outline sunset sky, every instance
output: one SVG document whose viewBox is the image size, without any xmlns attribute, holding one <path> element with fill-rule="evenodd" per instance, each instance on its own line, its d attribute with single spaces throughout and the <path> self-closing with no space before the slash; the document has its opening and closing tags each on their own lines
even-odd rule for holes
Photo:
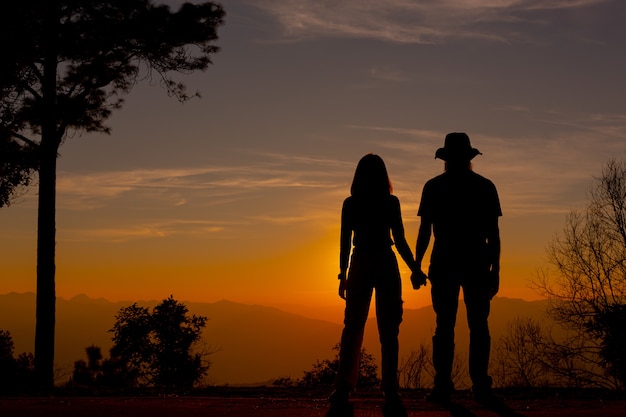
<svg viewBox="0 0 626 417">
<path fill-rule="evenodd" d="M 339 252 L 340 203 L 346 198 L 357 161 L 371 151 L 384 159 L 401 205 L 409 242 L 413 250 L 419 222 L 416 213 L 424 181 L 442 172 L 443 163 L 433 157 L 448 131 L 465 131 L 482 154 L 473 161 L 475 171 L 495 181 L 504 213 L 500 223 L 502 240 L 501 296 L 535 299 L 527 283 L 545 263 L 545 246 L 562 227 L 568 211 L 584 207 L 589 186 L 609 158 L 626 158 L 626 3 L 622 0 L 340 0 L 223 0 L 227 22 L 219 31 L 219 51 L 208 71 L 179 78 L 203 96 L 181 105 L 155 83 L 141 82 L 127 98 L 125 106 L 110 119 L 112 135 L 71 135 L 62 146 L 58 169 L 57 226 L 57 296 L 69 298 L 81 293 L 114 301 L 162 299 L 172 294 L 177 300 L 200 301 L 228 300 L 281 307 L 319 317 L 327 307 L 342 306 L 336 293 Z M 31 188 L 8 208 L 0 209 L 0 293 L 35 291 L 36 188 Z M 418 308 L 430 303 L 429 290 L 413 291 L 403 266 L 405 307 Z"/>
</svg>

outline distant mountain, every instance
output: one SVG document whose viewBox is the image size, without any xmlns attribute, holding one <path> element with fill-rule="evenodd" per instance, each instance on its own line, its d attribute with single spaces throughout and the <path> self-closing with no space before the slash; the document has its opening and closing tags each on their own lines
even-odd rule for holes
<svg viewBox="0 0 626 417">
<path fill-rule="evenodd" d="M 300 378 L 316 361 L 333 357 L 332 347 L 339 341 L 342 328 L 340 324 L 306 317 L 266 306 L 241 304 L 224 300 L 213 303 L 195 303 L 179 300 L 186 304 L 191 313 L 208 317 L 204 335 L 204 349 L 215 352 L 210 357 L 212 364 L 208 375 L 212 383 L 236 385 L 270 380 L 279 377 Z M 85 358 L 85 348 L 93 344 L 101 347 L 106 357 L 111 346 L 111 329 L 120 308 L 134 302 L 112 302 L 80 295 L 68 300 L 58 298 L 57 306 L 56 364 L 62 371 L 71 372 L 74 361 Z M 16 354 L 33 351 L 34 339 L 35 295 L 31 293 L 0 295 L 0 329 L 10 331 L 16 344 Z M 430 344 L 435 321 L 431 306 L 418 309 L 405 309 L 400 335 L 401 357 L 407 355 L 421 344 Z M 519 317 L 544 318 L 545 301 L 530 302 L 518 299 L 496 298 L 492 304 L 490 323 L 494 340 L 506 330 L 510 322 Z M 468 336 L 464 304 L 460 301 L 456 343 L 460 353 L 466 351 Z M 370 319 L 367 324 L 364 345 L 369 352 L 378 358 L 380 352 L 375 319 Z M 139 306 L 152 307 L 159 301 L 137 301 Z"/>
</svg>

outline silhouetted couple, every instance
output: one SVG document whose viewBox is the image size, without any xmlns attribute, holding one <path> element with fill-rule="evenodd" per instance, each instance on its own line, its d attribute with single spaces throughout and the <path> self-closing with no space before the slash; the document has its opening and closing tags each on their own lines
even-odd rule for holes
<svg viewBox="0 0 626 417">
<path fill-rule="evenodd" d="M 329 398 L 331 406 L 327 416 L 349 416 L 354 414 L 348 397 L 355 389 L 359 371 L 359 359 L 371 298 L 375 290 L 376 314 L 382 353 L 382 387 L 385 397 L 383 412 L 386 417 L 403 417 L 407 415 L 399 394 L 398 371 L 398 337 L 402 314 L 401 279 L 393 245 L 412 272 L 411 281 L 415 290 L 430 281 L 433 308 L 436 314 L 436 329 L 433 338 L 433 364 L 436 372 L 434 386 L 428 400 L 448 404 L 454 389 L 451 375 L 454 356 L 454 333 L 459 295 L 462 287 L 466 307 L 470 337 L 469 369 L 474 397 L 479 402 L 490 402 L 492 380 L 488 373 L 490 342 L 488 319 L 491 298 L 498 292 L 500 247 L 498 219 L 502 214 L 496 189 L 492 182 L 472 171 L 471 160 L 481 152 L 471 146 L 469 138 L 465 133 L 450 133 L 445 137 L 444 147 L 437 149 L 435 157 L 445 161 L 445 172 L 427 181 L 423 190 L 418 215 L 421 219 L 414 258 L 405 238 L 399 200 L 394 195 L 384 162 L 378 155 L 368 154 L 358 162 L 351 188 L 351 195 L 344 201 L 341 219 L 339 293 L 346 301 L 345 313 L 335 390 Z M 434 240 L 428 275 L 421 270 L 422 261 L 432 236 Z"/>
</svg>

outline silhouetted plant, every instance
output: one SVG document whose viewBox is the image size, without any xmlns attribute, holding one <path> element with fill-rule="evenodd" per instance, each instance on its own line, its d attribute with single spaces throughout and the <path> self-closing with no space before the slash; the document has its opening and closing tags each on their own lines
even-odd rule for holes
<svg viewBox="0 0 626 417">
<path fill-rule="evenodd" d="M 4 177 L 0 197 L 8 201 L 15 187 L 29 183 L 31 167 L 36 166 L 38 174 L 37 297 L 35 348 L 35 366 L 39 387 L 47 390 L 53 387 L 54 375 L 55 282 L 55 251 L 56 165 L 59 148 L 68 134 L 86 132 L 111 132 L 105 121 L 124 104 L 122 96 L 130 92 L 139 81 L 156 77 L 169 94 L 184 102 L 195 94 L 186 93 L 185 85 L 172 79 L 172 74 L 205 70 L 211 62 L 209 57 L 219 49 L 212 43 L 217 39 L 216 28 L 223 23 L 224 10 L 213 2 L 194 4 L 185 2 L 177 12 L 171 12 L 168 5 L 157 5 L 151 0 L 58 0 L 3 1 L 0 11 L 0 142 L 12 141 L 19 145 L 8 145 L 37 155 L 36 165 L 14 163 L 20 158 L 10 158 L 7 166 L 1 166 L 10 176 Z"/>
<path fill-rule="evenodd" d="M 290 377 L 281 377 L 279 378 L 278 378 L 272 382 L 272 385 L 278 387 L 291 387 L 295 386 L 298 382 L 299 381 L 295 381 Z"/>
<path fill-rule="evenodd" d="M 338 354 L 340 347 L 339 343 L 332 348 L 337 352 L 333 360 L 326 359 L 315 363 L 310 371 L 306 371 L 302 379 L 298 381 L 299 385 L 308 387 L 327 386 L 333 385 L 339 365 L 339 358 Z M 360 353 L 359 370 L 359 374 L 357 382 L 357 387 L 364 388 L 376 387 L 380 382 L 377 373 L 377 367 L 374 356 L 368 353 L 365 348 L 362 348 Z"/>
<path fill-rule="evenodd" d="M 34 367 L 34 355 L 29 352 L 24 352 L 19 354 L 15 360 L 16 366 L 16 371 L 14 383 L 14 389 L 18 392 L 32 392 L 35 374 Z"/>
<path fill-rule="evenodd" d="M 27 392 L 31 389 L 33 381 L 33 355 L 29 353 L 21 353 L 16 359 L 14 356 L 14 341 L 9 331 L 0 330 L 0 394 L 18 394 Z"/>
<path fill-rule="evenodd" d="M 187 307 L 170 297 L 154 308 L 151 319 L 152 319 L 154 339 L 154 358 L 156 370 L 154 381 L 155 385 L 166 387 L 190 388 L 208 371 L 208 366 L 204 366 L 200 353 L 191 353 L 191 348 L 199 341 L 202 330 L 206 323 L 207 317 L 193 315 L 189 317 Z"/>
<path fill-rule="evenodd" d="M 102 369 L 103 377 L 108 383 L 128 387 L 143 387 L 150 386 L 184 390 L 190 388 L 208 372 L 209 365 L 204 354 L 194 351 L 208 318 L 189 314 L 187 307 L 170 296 L 155 307 L 151 312 L 146 308 L 140 307 L 135 304 L 121 309 L 117 316 L 112 331 L 114 344 L 111 350 L 111 360 L 103 362 Z"/>
<path fill-rule="evenodd" d="M 600 353 L 604 363 L 610 374 L 614 376 L 621 381 L 623 387 L 626 383 L 626 332 L 624 329 L 626 322 L 626 304 L 615 304 L 607 307 L 605 311 L 599 313 L 593 322 L 597 326 L 601 329 L 602 339 Z"/>
<path fill-rule="evenodd" d="M 402 358 L 399 364 L 399 382 L 402 387 L 414 389 L 426 388 L 432 385 L 432 380 L 434 373 L 432 362 L 432 349 L 428 346 L 422 343 L 417 350 L 411 351 L 408 357 Z"/>
<path fill-rule="evenodd" d="M 129 306 L 121 308 L 116 317 L 115 325 L 110 331 L 114 333 L 113 340 L 114 344 L 110 352 L 112 369 L 110 369 L 114 385 L 128 387 L 148 385 L 152 379 L 151 370 L 148 364 L 152 362 L 151 340 L 150 336 L 151 330 L 151 319 L 149 309 L 144 307 L 139 307 L 136 303 Z"/>
<path fill-rule="evenodd" d="M 524 387 L 529 388 L 553 385 L 557 382 L 556 375 L 551 372 L 553 365 L 549 362 L 550 358 L 548 354 L 549 346 L 553 344 L 552 340 L 544 331 L 539 322 L 530 318 L 517 318 L 507 326 L 509 330 L 493 344 L 491 367 L 495 385 L 501 387 Z"/>
<path fill-rule="evenodd" d="M 87 361 L 79 360 L 74 363 L 74 369 L 72 375 L 71 384 L 92 386 L 99 385 L 102 374 L 102 361 L 103 357 L 100 347 L 93 345 L 85 348 L 88 360 Z"/>
<path fill-rule="evenodd" d="M 21 189 L 27 187 L 31 182 L 33 173 L 37 170 L 37 155 L 33 147 L 28 144 L 21 144 L 11 140 L 7 132 L 2 130 L 0 125 L 0 207 L 9 206 Z"/>
<path fill-rule="evenodd" d="M 400 385 L 405 388 L 427 388 L 431 386 L 434 379 L 435 372 L 432 361 L 432 346 L 421 343 L 417 351 L 411 351 L 408 357 L 405 357 L 400 360 L 398 372 Z M 459 388 L 467 385 L 467 375 L 466 364 L 467 360 L 463 357 L 455 353 L 452 367 L 451 378 L 455 387 Z"/>
<path fill-rule="evenodd" d="M 545 271 L 536 278 L 535 284 L 539 292 L 551 301 L 549 312 L 552 317 L 570 332 L 570 337 L 562 342 L 561 351 L 566 356 L 562 359 L 568 372 L 576 371 L 575 367 L 580 364 L 586 381 L 591 385 L 620 388 L 626 384 L 626 350 L 624 346 L 624 323 L 626 304 L 626 161 L 610 160 L 604 168 L 600 177 L 595 179 L 589 195 L 589 203 L 583 212 L 572 211 L 567 218 L 564 230 L 548 245 L 548 259 L 557 271 Z"/>
<path fill-rule="evenodd" d="M 12 382 L 11 380 L 15 370 L 15 361 L 13 357 L 14 345 L 10 332 L 6 331 L 0 330 L 0 393 L 5 393 Z"/>
</svg>

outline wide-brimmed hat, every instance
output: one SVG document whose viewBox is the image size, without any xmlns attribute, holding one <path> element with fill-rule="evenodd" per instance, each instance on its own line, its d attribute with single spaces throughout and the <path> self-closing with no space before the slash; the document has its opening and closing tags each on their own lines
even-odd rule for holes
<svg viewBox="0 0 626 417">
<path fill-rule="evenodd" d="M 454 132 L 446 135 L 443 148 L 439 148 L 436 152 L 435 157 L 447 161 L 453 160 L 460 161 L 467 161 L 472 160 L 475 156 L 483 154 L 477 149 L 471 146 L 469 136 L 465 133 Z"/>
</svg>

